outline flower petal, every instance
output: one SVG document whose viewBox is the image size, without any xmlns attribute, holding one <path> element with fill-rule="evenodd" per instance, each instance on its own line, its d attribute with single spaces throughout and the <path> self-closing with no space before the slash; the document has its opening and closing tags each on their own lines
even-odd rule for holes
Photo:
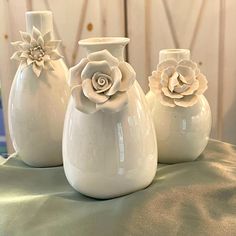
<svg viewBox="0 0 236 236">
<path fill-rule="evenodd" d="M 27 51 L 23 51 L 20 56 L 20 58 L 28 58 L 29 57 L 29 53 Z"/>
<path fill-rule="evenodd" d="M 167 87 L 169 82 L 169 78 L 175 73 L 175 71 L 174 67 L 170 67 L 168 68 L 163 70 L 161 74 L 160 81 L 161 85 L 165 87 Z"/>
<path fill-rule="evenodd" d="M 207 90 L 208 86 L 208 84 L 207 86 L 208 82 L 205 76 L 205 74 L 204 76 L 201 72 L 197 77 L 196 79 L 199 81 L 199 88 L 197 92 L 196 93 L 197 95 L 201 95 L 202 94 Z"/>
<path fill-rule="evenodd" d="M 27 65 L 29 65 L 33 63 L 34 62 L 31 58 L 27 58 Z"/>
<path fill-rule="evenodd" d="M 64 57 L 61 55 L 60 54 L 60 53 L 56 51 L 52 51 L 49 55 L 51 60 L 57 60 Z"/>
<path fill-rule="evenodd" d="M 31 40 L 30 44 L 32 47 L 36 47 L 37 45 L 37 41 L 33 38 L 31 38 Z"/>
<path fill-rule="evenodd" d="M 83 79 L 82 86 L 84 95 L 90 100 L 95 103 L 103 103 L 107 101 L 109 97 L 110 96 L 107 96 L 103 94 L 99 94 L 95 92 L 93 87 L 92 84 L 92 80 L 90 79 L 85 79 L 84 81 Z"/>
<path fill-rule="evenodd" d="M 21 46 L 22 42 L 23 41 L 14 41 L 16 42 L 11 42 L 11 45 L 15 47 L 19 50 L 21 50 L 20 44 Z"/>
<path fill-rule="evenodd" d="M 184 94 L 186 90 L 188 90 L 190 87 L 191 86 L 187 84 L 183 84 L 181 85 L 179 84 L 175 86 L 174 91 L 175 92 L 183 95 L 187 95 L 188 94 Z M 190 94 L 192 94 L 191 92 Z"/>
<path fill-rule="evenodd" d="M 199 81 L 195 79 L 193 83 L 189 88 L 190 89 L 185 90 L 187 91 L 181 92 L 181 94 L 185 96 L 186 95 L 192 95 L 199 87 Z"/>
<path fill-rule="evenodd" d="M 71 92 L 75 106 L 78 110 L 87 114 L 91 114 L 95 112 L 96 112 L 96 104 L 91 101 L 85 96 L 83 92 L 82 87 L 81 85 L 76 85 L 78 86 L 74 86 L 71 90 Z"/>
<path fill-rule="evenodd" d="M 42 35 L 40 31 L 35 27 L 34 26 L 32 32 L 32 36 L 37 42 L 38 37 Z"/>
<path fill-rule="evenodd" d="M 31 42 L 31 35 L 29 33 L 20 31 L 20 34 L 23 41 L 29 43 Z"/>
<path fill-rule="evenodd" d="M 196 69 L 197 65 L 197 64 L 190 60 L 181 60 L 178 64 L 178 65 L 182 65 L 188 67 L 189 67 L 194 70 Z"/>
<path fill-rule="evenodd" d="M 159 77 L 160 73 L 156 71 L 153 71 L 151 76 L 149 76 L 148 81 L 149 79 L 149 84 L 150 90 L 151 90 L 156 93 L 157 92 L 158 94 L 161 90 L 161 87 L 163 86 L 161 86 Z"/>
<path fill-rule="evenodd" d="M 173 93 L 170 92 L 168 88 L 164 87 L 161 89 L 165 96 L 166 96 L 173 99 L 174 98 L 182 98 L 183 96 L 184 95 L 178 94 L 173 92 Z"/>
<path fill-rule="evenodd" d="M 149 80 L 149 84 L 150 90 L 151 90 L 156 93 L 160 93 L 161 91 L 162 86 L 161 85 L 158 81 L 153 80 Z"/>
<path fill-rule="evenodd" d="M 69 86 L 72 87 L 73 87 L 77 85 L 82 84 L 81 73 L 85 66 L 88 63 L 88 59 L 87 58 L 83 58 L 78 64 L 71 68 L 70 67 L 69 74 Z"/>
<path fill-rule="evenodd" d="M 122 75 L 121 72 L 118 67 L 113 67 L 112 69 L 111 76 L 113 79 L 113 83 L 111 87 L 105 94 L 109 96 L 110 96 L 116 93 L 119 89 L 120 88 Z"/>
<path fill-rule="evenodd" d="M 152 80 L 160 80 L 161 74 L 163 74 L 158 71 L 152 71 L 152 75 L 150 76 L 149 77 L 149 81 Z"/>
<path fill-rule="evenodd" d="M 37 44 L 41 46 L 42 48 L 44 45 L 44 40 L 42 36 L 39 36 L 37 40 Z"/>
<path fill-rule="evenodd" d="M 189 67 L 180 65 L 181 66 L 178 66 L 177 65 L 176 70 L 180 75 L 179 79 L 180 77 L 180 79 L 183 83 L 192 84 L 194 81 L 195 74 L 193 70 Z"/>
<path fill-rule="evenodd" d="M 42 68 L 37 66 L 36 63 L 33 63 L 32 66 L 33 71 L 36 75 L 38 78 L 40 76 L 42 69 Z"/>
<path fill-rule="evenodd" d="M 14 52 L 10 59 L 13 60 L 13 59 L 19 61 L 22 59 L 20 57 L 22 53 L 21 51 L 17 51 L 15 52 Z"/>
<path fill-rule="evenodd" d="M 42 60 L 40 61 L 36 61 L 36 63 L 38 67 L 42 67 L 43 69 L 44 65 L 44 61 Z"/>
<path fill-rule="evenodd" d="M 119 64 L 119 68 L 121 72 L 122 76 L 121 83 L 119 90 L 120 91 L 127 91 L 133 84 L 135 80 L 136 74 L 134 70 L 131 65 L 125 62 L 120 62 Z"/>
<path fill-rule="evenodd" d="M 160 96 L 158 96 L 160 100 L 160 103 L 163 105 L 171 107 L 175 107 L 176 106 L 173 100 L 173 99 L 170 98 L 165 96 L 163 93 L 160 93 Z"/>
<path fill-rule="evenodd" d="M 122 110 L 128 103 L 128 97 L 127 92 L 119 92 L 110 97 L 110 99 L 104 103 L 100 104 L 97 104 L 96 106 L 98 110 L 101 110 L 105 112 L 118 112 Z"/>
<path fill-rule="evenodd" d="M 151 76 L 148 77 L 149 82 L 149 86 L 151 90 L 153 88 L 156 89 L 161 89 L 160 78 L 160 73 L 157 71 L 153 71 Z"/>
<path fill-rule="evenodd" d="M 50 30 L 49 32 L 48 32 L 43 36 L 44 42 L 47 42 L 51 40 L 52 38 L 52 34 Z"/>
<path fill-rule="evenodd" d="M 86 57 L 91 61 L 107 61 L 110 66 L 118 66 L 119 62 L 119 60 L 115 57 L 107 50 L 100 50 L 102 51 L 93 52 L 95 53 L 91 53 Z"/>
<path fill-rule="evenodd" d="M 184 98 L 178 99 L 174 99 L 174 103 L 179 106 L 184 107 L 188 107 L 192 106 L 196 104 L 198 100 L 198 96 L 194 95 L 191 95 L 187 96 L 182 97 Z"/>
<path fill-rule="evenodd" d="M 22 50 L 29 50 L 30 46 L 31 47 L 30 43 L 23 43 L 25 42 L 22 43 L 19 45 Z"/>
<path fill-rule="evenodd" d="M 157 70 L 159 71 L 163 71 L 163 70 L 168 68 L 171 67 L 175 68 L 177 65 L 178 64 L 176 60 L 172 59 L 168 59 L 170 60 L 166 60 L 164 61 L 159 64 L 158 63 Z"/>
<path fill-rule="evenodd" d="M 53 40 L 49 41 L 46 41 L 45 44 L 45 50 L 50 51 L 57 49 L 61 43 L 61 40 Z"/>
<path fill-rule="evenodd" d="M 193 71 L 194 69 L 195 75 L 196 76 L 199 74 L 200 70 L 198 68 L 197 64 L 194 62 L 190 60 L 182 60 L 177 64 L 184 66 L 190 67 Z"/>
<path fill-rule="evenodd" d="M 179 85 L 178 77 L 179 75 L 176 71 L 169 79 L 168 87 L 171 92 L 173 92 L 176 86 Z"/>
<path fill-rule="evenodd" d="M 111 75 L 111 69 L 106 61 L 95 61 L 91 62 L 88 62 L 84 68 L 81 74 L 81 76 L 82 80 L 89 79 L 91 79 L 94 73 L 99 72 L 109 75 Z"/>
</svg>

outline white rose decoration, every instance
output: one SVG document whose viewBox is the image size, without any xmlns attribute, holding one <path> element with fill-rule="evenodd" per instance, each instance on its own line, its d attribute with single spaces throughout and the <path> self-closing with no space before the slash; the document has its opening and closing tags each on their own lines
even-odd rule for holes
<svg viewBox="0 0 236 236">
<path fill-rule="evenodd" d="M 182 60 L 178 62 L 172 58 L 168 60 L 164 61 L 157 66 L 157 70 L 152 72 L 152 74 L 149 78 L 149 84 L 151 91 L 152 91 L 159 96 L 161 104 L 171 107 L 179 106 L 183 107 L 187 107 L 192 106 L 197 103 L 199 95 L 203 94 L 207 88 L 207 82 L 206 78 L 200 71 L 196 63 L 190 60 Z"/>
<path fill-rule="evenodd" d="M 79 64 L 75 66 L 70 69 L 69 79 L 69 83 L 71 90 L 72 96 L 74 100 L 76 108 L 82 112 L 89 114 L 91 114 L 99 110 L 111 112 L 117 112 L 123 109 L 127 105 L 128 101 L 127 91 L 133 84 L 136 76 L 135 72 L 131 66 L 127 63 L 123 61 L 120 61 L 109 53 L 106 49 L 98 52 L 91 53 L 85 58 L 81 60 Z"/>
</svg>

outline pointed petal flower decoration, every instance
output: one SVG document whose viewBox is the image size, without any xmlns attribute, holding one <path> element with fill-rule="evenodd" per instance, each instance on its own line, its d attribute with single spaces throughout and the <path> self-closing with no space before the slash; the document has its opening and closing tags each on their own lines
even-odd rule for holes
<svg viewBox="0 0 236 236">
<path fill-rule="evenodd" d="M 198 97 L 204 93 L 208 87 L 206 78 L 200 71 L 196 63 L 190 60 L 182 60 L 178 62 L 174 59 L 170 59 L 160 63 L 157 67 L 157 70 L 152 72 L 152 74 L 149 78 L 149 84 L 150 90 L 154 92 L 158 97 L 161 103 L 166 106 L 173 107 L 177 106 L 184 107 L 189 107 L 195 105 L 198 101 Z"/>
<path fill-rule="evenodd" d="M 87 114 L 92 114 L 100 110 L 104 112 L 110 112 L 112 113 L 122 111 L 128 103 L 128 96 L 127 92 L 134 82 L 136 75 L 132 67 L 127 63 L 119 60 L 106 50 L 102 50 L 97 52 L 91 53 L 80 61 L 80 63 L 70 69 L 69 74 L 69 83 L 75 106 L 78 110 Z"/>
<path fill-rule="evenodd" d="M 51 31 L 43 35 L 36 27 L 33 27 L 31 34 L 24 32 L 20 32 L 21 37 L 22 41 L 16 41 L 11 44 L 16 48 L 16 52 L 12 55 L 11 59 L 14 59 L 20 62 L 21 65 L 26 67 L 31 66 L 33 71 L 38 78 L 43 70 L 54 70 L 53 63 L 52 65 L 52 60 L 57 60 L 63 57 L 58 53 L 57 49 L 60 43 L 60 40 L 52 40 Z"/>
</svg>

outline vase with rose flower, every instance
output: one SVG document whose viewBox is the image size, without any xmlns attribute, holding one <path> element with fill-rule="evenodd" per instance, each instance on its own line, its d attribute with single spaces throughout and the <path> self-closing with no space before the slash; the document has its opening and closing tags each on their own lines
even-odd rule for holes
<svg viewBox="0 0 236 236">
<path fill-rule="evenodd" d="M 195 160 L 202 152 L 207 145 L 211 128 L 211 111 L 208 102 L 203 94 L 207 88 L 207 81 L 205 76 L 200 71 L 196 63 L 190 60 L 190 51 L 186 49 L 166 49 L 160 51 L 159 58 L 159 63 L 155 72 L 154 70 L 149 78 L 149 84 L 150 90 L 146 96 L 153 119 L 156 131 L 159 155 L 159 162 L 164 163 L 175 163 Z"/>
<path fill-rule="evenodd" d="M 31 11 L 26 13 L 26 26 L 27 32 L 20 32 L 22 40 L 12 43 L 17 49 L 12 58 L 20 62 L 19 66 L 12 85 L 9 97 L 8 110 L 9 126 L 11 138 L 15 149 L 21 159 L 30 166 L 41 167 L 55 166 L 62 165 L 62 139 L 64 118 L 69 96 L 69 90 L 67 82 L 67 76 L 68 70 L 59 53 L 58 48 L 60 41 L 53 38 L 53 29 L 52 12 L 48 11 Z"/>
<path fill-rule="evenodd" d="M 131 65 L 124 61 L 123 52 L 125 46 L 130 40 L 126 38 L 112 37 L 105 38 L 93 38 L 82 40 L 78 43 L 87 50 L 87 56 L 80 61 L 77 65 L 70 69 L 69 78 L 69 83 L 71 90 L 71 98 L 67 110 L 64 127 L 63 144 L 63 161 L 65 173 L 69 182 L 75 189 L 84 194 L 93 197 L 102 199 L 116 197 L 144 188 L 150 184 L 155 176 L 157 164 L 157 149 L 155 131 L 145 98 L 144 94 L 141 89 L 135 78 L 135 73 Z"/>
</svg>

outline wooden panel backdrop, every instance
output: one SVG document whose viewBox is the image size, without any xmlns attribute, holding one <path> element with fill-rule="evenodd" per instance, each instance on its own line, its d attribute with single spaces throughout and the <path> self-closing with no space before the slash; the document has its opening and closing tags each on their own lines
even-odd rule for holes
<svg viewBox="0 0 236 236">
<path fill-rule="evenodd" d="M 68 66 L 75 64 L 85 53 L 78 48 L 77 41 L 81 38 L 97 36 L 128 36 L 131 40 L 127 55 L 130 62 L 137 72 L 137 79 L 146 93 L 148 89 L 147 78 L 156 67 L 158 60 L 158 50 L 165 48 L 189 48 L 192 53 L 192 58 L 197 61 L 201 69 L 207 76 L 209 83 L 209 88 L 206 94 L 211 106 L 213 115 L 213 124 L 212 137 L 236 144 L 236 127 L 235 123 L 236 113 L 236 65 L 236 34 L 233 29 L 236 21 L 236 0 L 180 0 L 76 0 L 43 0 L 39 1 L 35 0 L 20 1 L 16 0 L 0 0 L 0 14 L 1 18 L 0 31 L 1 35 L 0 44 L 1 57 L 0 64 L 0 73 L 4 106 L 6 111 L 9 90 L 17 64 L 8 60 L 12 51 L 9 42 L 19 39 L 18 31 L 25 28 L 24 15 L 25 10 L 52 10 L 54 14 L 54 25 L 56 37 L 63 40 L 62 52 Z"/>
</svg>

